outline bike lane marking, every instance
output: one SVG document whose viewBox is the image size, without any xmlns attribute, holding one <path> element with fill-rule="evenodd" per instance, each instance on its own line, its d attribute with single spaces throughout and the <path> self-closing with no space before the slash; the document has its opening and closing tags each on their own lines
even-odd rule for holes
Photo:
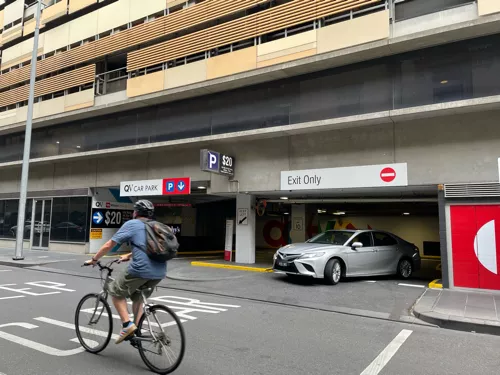
<svg viewBox="0 0 500 375">
<path fill-rule="evenodd" d="M 49 324 L 65 328 L 70 329 L 73 331 L 75 330 L 75 324 L 72 324 L 53 319 L 44 317 L 38 317 L 33 319 L 35 320 Z M 80 331 L 87 333 L 96 334 L 94 335 L 104 337 L 106 338 L 108 336 L 108 332 L 106 332 L 98 330 L 90 329 L 86 327 L 80 327 Z M 112 339 L 116 339 L 120 336 L 116 334 L 112 334 Z"/>
<path fill-rule="evenodd" d="M 69 356 L 83 352 L 85 349 L 80 346 L 77 348 L 69 350 L 60 350 L 40 343 L 17 336 L 6 332 L 0 331 L 0 338 L 13 342 L 38 351 L 47 354 L 54 356 L 62 357 Z M 39 327 L 29 323 L 9 323 L 7 324 L 0 325 L 0 328 L 5 327 L 10 327 L 14 326 L 21 327 L 27 329 L 34 329 Z M 75 338 L 69 341 L 75 342 Z"/>
</svg>

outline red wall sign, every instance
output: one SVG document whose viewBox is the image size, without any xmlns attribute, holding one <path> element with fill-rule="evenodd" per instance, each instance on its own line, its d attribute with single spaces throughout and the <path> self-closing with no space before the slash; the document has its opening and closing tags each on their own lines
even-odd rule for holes
<svg viewBox="0 0 500 375">
<path fill-rule="evenodd" d="M 180 178 L 169 178 L 163 179 L 163 195 L 189 195 L 191 192 L 191 179 L 188 177 L 184 177 Z"/>
<path fill-rule="evenodd" d="M 500 268 L 498 262 L 500 258 L 500 205 L 458 205 L 450 207 L 451 225 L 451 241 L 453 261 L 453 270 L 454 286 L 461 287 L 500 290 Z"/>
</svg>

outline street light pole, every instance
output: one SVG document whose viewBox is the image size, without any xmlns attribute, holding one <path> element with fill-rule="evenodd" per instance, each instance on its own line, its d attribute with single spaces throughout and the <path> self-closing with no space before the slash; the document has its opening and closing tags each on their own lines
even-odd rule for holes
<svg viewBox="0 0 500 375">
<path fill-rule="evenodd" d="M 23 251 L 26 204 L 28 180 L 29 162 L 31 145 L 32 123 L 33 117 L 34 95 L 36 76 L 37 55 L 38 49 L 41 8 L 42 2 L 41 0 L 37 0 L 36 12 L 35 15 L 36 23 L 34 37 L 34 43 L 31 61 L 30 84 L 29 93 L 27 118 L 25 132 L 25 138 L 20 189 L 20 196 L 18 210 L 17 231 L 15 253 L 13 260 L 24 260 Z"/>
</svg>

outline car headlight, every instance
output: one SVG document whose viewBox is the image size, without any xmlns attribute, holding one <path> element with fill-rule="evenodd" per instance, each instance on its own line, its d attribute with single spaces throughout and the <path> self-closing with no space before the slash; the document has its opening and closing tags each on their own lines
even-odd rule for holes
<svg viewBox="0 0 500 375">
<path fill-rule="evenodd" d="M 324 253 L 326 252 L 314 252 L 316 253 L 311 253 L 305 254 L 300 257 L 300 259 L 309 259 L 321 257 L 326 254 Z"/>
<path fill-rule="evenodd" d="M 273 256 L 273 260 L 275 261 L 277 259 L 278 253 L 277 251 Z"/>
</svg>

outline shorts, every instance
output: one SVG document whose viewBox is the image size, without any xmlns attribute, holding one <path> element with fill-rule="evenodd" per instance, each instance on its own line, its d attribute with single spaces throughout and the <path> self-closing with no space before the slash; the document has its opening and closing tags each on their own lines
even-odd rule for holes
<svg viewBox="0 0 500 375">
<path fill-rule="evenodd" d="M 148 298 L 150 297 L 152 293 L 154 288 L 159 284 L 161 280 L 144 279 L 132 276 L 126 271 L 119 275 L 116 279 L 109 284 L 108 291 L 110 295 L 115 297 L 122 298 L 130 298 L 133 302 L 140 301 L 142 297 L 140 293 L 136 291 L 140 288 L 152 288 L 148 291 L 144 291 L 144 295 Z"/>
</svg>

